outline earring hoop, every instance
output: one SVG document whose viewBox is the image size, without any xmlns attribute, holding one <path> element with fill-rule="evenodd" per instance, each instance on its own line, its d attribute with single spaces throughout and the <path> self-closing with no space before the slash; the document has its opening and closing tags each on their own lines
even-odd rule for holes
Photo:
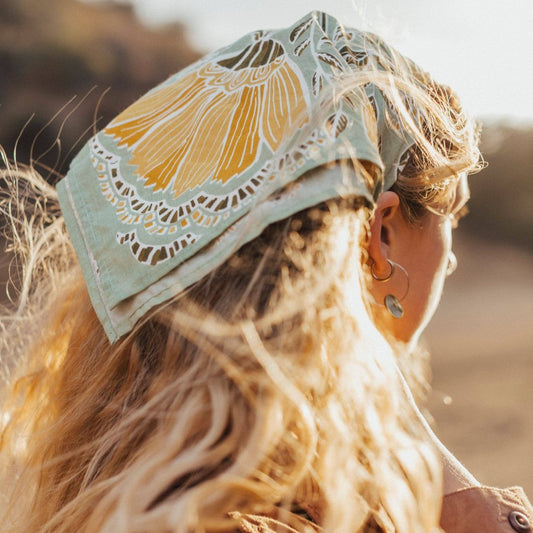
<svg viewBox="0 0 533 533">
<path fill-rule="evenodd" d="M 378 277 L 374 271 L 375 260 L 374 262 L 372 259 L 372 262 L 370 266 L 370 271 L 372 276 L 374 280 L 381 282 L 385 282 L 389 280 L 392 276 L 394 272 L 395 268 L 395 263 L 391 261 L 391 260 L 387 258 L 386 260 L 388 263 L 390 267 L 390 272 L 385 277 L 381 278 Z"/>
<path fill-rule="evenodd" d="M 397 267 L 398 269 L 402 271 L 406 278 L 407 284 L 406 289 L 401 299 L 390 293 L 385 296 L 383 304 L 379 304 L 372 299 L 372 302 L 377 305 L 383 305 L 394 318 L 400 318 L 404 315 L 404 310 L 401 303 L 406 297 L 410 288 L 410 283 L 408 274 L 406 270 L 403 266 L 388 259 L 387 260 L 391 268 L 389 274 L 383 278 L 378 278 L 373 269 L 374 262 L 373 261 L 370 267 L 370 271 L 372 276 L 376 281 L 383 282 L 389 281 Z"/>
</svg>

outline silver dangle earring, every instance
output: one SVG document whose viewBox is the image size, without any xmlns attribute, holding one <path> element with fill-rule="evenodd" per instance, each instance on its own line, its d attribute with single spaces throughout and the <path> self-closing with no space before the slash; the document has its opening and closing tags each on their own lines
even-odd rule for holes
<svg viewBox="0 0 533 533">
<path fill-rule="evenodd" d="M 399 264 L 387 259 L 387 261 L 390 267 L 390 272 L 385 277 L 381 278 L 377 276 L 373 269 L 375 262 L 371 262 L 370 271 L 373 279 L 379 282 L 386 282 L 390 280 L 397 268 L 403 272 L 406 278 L 407 282 L 406 290 L 402 297 L 398 298 L 392 294 L 387 294 L 384 299 L 384 304 L 377 304 L 380 305 L 384 305 L 392 316 L 396 318 L 400 318 L 403 316 L 404 312 L 401 302 L 405 299 L 409 291 L 409 277 L 407 271 Z"/>
</svg>

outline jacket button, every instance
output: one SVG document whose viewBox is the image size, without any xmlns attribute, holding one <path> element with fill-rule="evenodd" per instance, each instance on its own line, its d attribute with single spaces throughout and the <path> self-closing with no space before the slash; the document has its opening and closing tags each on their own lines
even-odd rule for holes
<svg viewBox="0 0 533 533">
<path fill-rule="evenodd" d="M 508 516 L 508 520 L 510 524 L 514 530 L 520 533 L 527 533 L 532 531 L 530 525 L 528 518 L 523 513 L 516 511 L 512 511 Z"/>
</svg>

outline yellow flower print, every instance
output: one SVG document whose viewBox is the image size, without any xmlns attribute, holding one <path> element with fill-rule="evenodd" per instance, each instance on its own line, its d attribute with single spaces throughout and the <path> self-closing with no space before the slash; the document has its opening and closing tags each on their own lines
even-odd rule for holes
<svg viewBox="0 0 533 533">
<path fill-rule="evenodd" d="M 237 55 L 207 64 L 172 83 L 153 90 L 127 109 L 109 124 L 104 133 L 113 136 L 121 147 L 126 146 L 133 154 L 128 163 L 137 167 L 137 174 L 145 180 L 144 185 L 156 191 L 171 190 L 174 198 L 210 180 L 225 183 L 247 169 L 257 161 L 264 146 L 274 153 L 292 131 L 304 125 L 309 120 L 303 84 L 280 43 L 269 39 L 262 39 L 250 45 Z"/>
</svg>

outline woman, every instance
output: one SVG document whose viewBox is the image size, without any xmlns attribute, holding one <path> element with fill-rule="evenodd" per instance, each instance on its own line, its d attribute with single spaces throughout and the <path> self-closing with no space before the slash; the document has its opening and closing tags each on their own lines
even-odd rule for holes
<svg viewBox="0 0 533 533">
<path fill-rule="evenodd" d="M 499 492 L 477 488 L 478 483 L 437 441 L 419 413 L 400 369 L 410 379 L 417 371 L 408 356 L 438 303 L 446 272 L 452 264 L 451 229 L 468 198 L 466 174 L 478 168 L 477 136 L 453 94 L 373 35 L 346 28 L 324 13 L 313 12 L 288 29 L 256 32 L 209 56 L 161 84 L 117 117 L 80 152 L 57 191 L 68 234 L 53 206 L 57 195 L 31 172 L 25 177 L 34 187 L 31 221 L 22 208 L 12 214 L 17 240 L 26 242 L 27 260 L 18 312 L 3 321 L 8 352 L 18 356 L 18 369 L 5 386 L 2 444 L 6 478 L 13 487 L 5 501 L 5 531 L 143 531 L 438 531 L 443 490 L 454 495 L 451 505 L 461 506 L 461 489 L 479 491 L 467 512 L 482 510 L 494 531 L 525 526 L 527 500 L 516 502 L 511 519 L 498 523 L 508 502 L 486 503 Z M 443 522 L 458 519 L 451 532 L 467 527 L 445 501 Z M 16 186 L 20 173 L 14 170 L 5 174 Z"/>
</svg>

